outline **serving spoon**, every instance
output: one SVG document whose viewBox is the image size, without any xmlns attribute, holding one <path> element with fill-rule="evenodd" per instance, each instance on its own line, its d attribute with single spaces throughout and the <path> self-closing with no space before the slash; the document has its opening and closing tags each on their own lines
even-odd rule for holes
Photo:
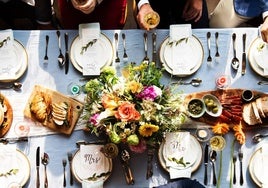
<svg viewBox="0 0 268 188">
<path fill-rule="evenodd" d="M 4 85 L 0 86 L 0 89 L 12 89 L 16 91 L 20 91 L 21 87 L 22 87 L 22 83 L 18 82 L 15 82 L 9 85 Z"/>
<path fill-rule="evenodd" d="M 252 141 L 255 143 L 259 143 L 263 138 L 268 137 L 268 134 L 264 135 L 260 134 L 256 134 L 252 137 Z"/>
</svg>

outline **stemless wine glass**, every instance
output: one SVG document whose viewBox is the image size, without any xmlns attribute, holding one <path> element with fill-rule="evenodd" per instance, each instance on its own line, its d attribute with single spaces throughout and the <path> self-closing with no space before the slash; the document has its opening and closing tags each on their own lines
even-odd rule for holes
<svg viewBox="0 0 268 188">
<path fill-rule="evenodd" d="M 29 122 L 25 121 L 21 121 L 17 123 L 16 123 L 14 128 L 15 134 L 19 137 L 24 137 L 28 136 L 28 135 L 30 131 L 30 127 Z"/>
<path fill-rule="evenodd" d="M 226 144 L 226 143 L 225 139 L 221 136 L 217 135 L 210 138 L 210 145 L 212 149 L 213 150 L 217 151 L 221 151 L 225 148 Z"/>
<path fill-rule="evenodd" d="M 152 29 L 156 28 L 160 21 L 160 17 L 158 13 L 154 11 L 150 12 L 146 14 L 145 13 L 144 20 L 146 24 L 146 27 L 150 29 Z"/>
</svg>

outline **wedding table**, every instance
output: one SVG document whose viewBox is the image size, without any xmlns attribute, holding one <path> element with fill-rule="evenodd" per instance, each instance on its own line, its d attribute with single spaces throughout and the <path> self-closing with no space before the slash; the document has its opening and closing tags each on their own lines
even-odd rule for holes
<svg viewBox="0 0 268 188">
<path fill-rule="evenodd" d="M 18 80 L 24 84 L 20 93 L 13 90 L 2 90 L 1 93 L 5 95 L 10 101 L 14 112 L 14 118 L 12 126 L 23 119 L 23 110 L 34 86 L 38 84 L 67 95 L 67 87 L 70 82 L 76 82 L 82 85 L 86 81 L 81 81 L 82 75 L 70 62 L 69 74 L 65 74 L 63 69 L 58 66 L 57 57 L 59 54 L 56 31 L 52 30 L 46 30 L 22 31 L 14 30 L 14 38 L 23 44 L 28 54 L 28 67 L 26 73 Z M 182 78 L 183 81 L 189 81 L 193 78 L 197 77 L 202 79 L 201 85 L 197 87 L 189 85 L 183 85 L 179 86 L 179 92 L 188 93 L 198 92 L 216 89 L 215 80 L 218 76 L 224 74 L 231 75 L 231 68 L 230 64 L 233 56 L 232 33 L 236 33 L 237 56 L 241 63 L 242 57 L 242 34 L 247 33 L 246 44 L 246 50 L 248 50 L 251 42 L 258 36 L 258 28 L 233 28 L 231 29 L 193 29 L 192 32 L 200 41 L 203 46 L 204 52 L 203 63 L 196 73 L 186 77 Z M 41 155 L 44 151 L 50 155 L 50 160 L 47 167 L 48 173 L 48 181 L 49 187 L 63 187 L 63 172 L 62 159 L 67 157 L 67 152 L 75 153 L 77 149 L 76 142 L 80 140 L 92 141 L 98 138 L 82 130 L 83 125 L 79 124 L 75 131 L 69 136 L 67 136 L 50 131 L 38 125 L 38 129 L 37 134 L 30 137 L 28 144 L 24 143 L 17 143 L 17 147 L 25 152 L 30 161 L 31 169 L 30 177 L 25 187 L 35 187 L 36 181 L 36 173 L 35 162 L 36 148 L 40 145 Z M 118 158 L 113 160 L 113 170 L 108 180 L 105 182 L 104 187 L 151 187 L 164 184 L 170 181 L 168 172 L 164 171 L 158 161 L 156 153 L 153 164 L 153 175 L 150 179 L 146 180 L 147 153 L 139 154 L 131 153 L 131 159 L 130 164 L 135 180 L 135 185 L 127 185 L 121 164 Z M 119 40 L 118 53 L 121 60 L 120 64 L 113 63 L 113 66 L 122 67 L 127 64 L 122 62 L 123 58 L 123 46 L 121 34 L 125 32 L 126 38 L 126 45 L 129 62 L 133 62 L 140 63 L 144 57 L 144 41 L 143 36 L 144 30 L 133 29 L 135 30 L 103 30 L 102 33 L 106 35 L 114 46 L 114 32 L 119 33 Z M 243 163 L 244 185 L 240 186 L 238 181 L 233 187 L 257 187 L 251 178 L 249 173 L 248 166 L 251 155 L 258 147 L 268 142 L 265 140 L 257 144 L 253 144 L 251 138 L 256 132 L 268 133 L 267 127 L 245 131 L 246 133 L 246 142 L 242 147 L 244 155 Z M 265 79 L 254 72 L 247 61 L 246 74 L 241 77 L 241 67 L 238 71 L 238 74 L 231 79 L 230 88 L 250 89 L 264 92 L 268 92 L 268 87 L 263 85 L 258 85 L 257 82 Z M 221 181 L 221 187 L 230 187 L 231 146 L 233 139 L 233 135 L 231 132 L 225 136 L 227 144 L 222 153 L 223 155 Z M 156 43 L 158 51 L 163 40 L 169 36 L 169 30 L 155 30 L 148 32 L 148 56 L 152 60 L 152 33 L 156 31 L 157 37 Z M 192 179 L 196 179 L 203 185 L 204 167 L 203 159 L 199 168 L 192 175 Z M 69 35 L 69 46 L 71 46 L 71 42 L 78 34 L 78 30 L 61 30 L 62 38 L 62 50 L 64 46 L 63 34 L 67 32 Z M 209 30 L 211 33 L 211 47 L 212 63 L 207 62 L 208 51 L 206 34 Z M 220 58 L 219 62 L 215 62 L 215 32 L 219 32 L 219 48 Z M 48 56 L 49 58 L 47 66 L 44 66 L 43 60 L 45 53 L 45 35 L 49 36 Z M 176 76 L 171 77 L 169 73 L 165 72 L 162 80 L 163 84 L 167 84 L 171 81 L 177 81 L 181 79 Z M 66 171 L 67 179 L 67 187 L 82 187 L 80 183 L 76 181 L 73 186 L 69 184 L 70 173 L 67 165 Z M 44 177 L 44 166 L 40 164 L 41 187 L 43 187 Z M 213 187 L 210 174 L 211 165 L 209 165 L 209 187 Z M 13 137 L 12 131 L 12 127 L 6 137 Z M 196 129 L 187 129 L 194 135 Z M 219 156 L 216 165 L 217 172 L 219 168 Z M 195 122 L 194 126 L 198 127 L 200 122 Z M 237 171 L 237 179 L 239 180 L 239 171 Z M 235 148 L 237 151 L 239 146 L 237 143 Z M 205 143 L 201 143 L 203 149 Z M 80 101 L 82 96 L 78 96 Z M 237 169 L 239 168 L 238 162 Z"/>
</svg>

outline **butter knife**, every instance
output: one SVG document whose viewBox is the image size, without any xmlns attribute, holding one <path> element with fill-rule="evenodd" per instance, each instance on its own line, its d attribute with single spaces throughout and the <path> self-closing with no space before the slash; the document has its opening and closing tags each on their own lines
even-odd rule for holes
<svg viewBox="0 0 268 188">
<path fill-rule="evenodd" d="M 0 143 L 6 144 L 20 142 L 27 142 L 28 141 L 28 137 L 18 137 L 16 138 L 2 138 L 0 139 Z"/>
<path fill-rule="evenodd" d="M 40 147 L 37 147 L 36 154 L 36 169 L 37 173 L 36 184 L 36 188 L 39 188 L 40 186 L 40 177 L 39 173 L 40 161 Z"/>
<path fill-rule="evenodd" d="M 209 157 L 208 154 L 209 150 L 208 152 L 209 148 L 209 144 L 207 143 L 205 147 L 204 156 L 204 163 L 205 167 L 204 178 L 204 183 L 206 186 L 208 182 L 208 178 L 207 169 Z"/>
<path fill-rule="evenodd" d="M 241 74 L 244 75 L 246 72 L 246 54 L 245 50 L 246 46 L 245 48 L 246 44 L 246 34 L 243 34 L 242 38 L 243 46 L 242 61 L 242 70 Z"/>
<path fill-rule="evenodd" d="M 65 54 L 65 62 L 66 60 L 65 65 L 65 74 L 68 74 L 69 66 L 69 58 L 68 43 L 68 33 L 65 33 L 64 38 L 65 36 L 65 51 L 66 49 Z"/>
<path fill-rule="evenodd" d="M 156 33 L 153 33 L 152 36 L 152 50 L 153 48 L 152 53 L 152 61 L 155 62 L 156 65 L 158 65 L 157 62 L 157 58 L 156 60 L 157 56 L 156 43 L 156 35 L 157 37 Z"/>
</svg>

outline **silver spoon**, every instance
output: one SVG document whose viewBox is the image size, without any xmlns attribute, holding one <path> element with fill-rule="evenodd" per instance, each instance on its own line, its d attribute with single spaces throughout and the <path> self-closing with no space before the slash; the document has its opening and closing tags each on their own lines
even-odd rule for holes
<svg viewBox="0 0 268 188">
<path fill-rule="evenodd" d="M 236 35 L 234 32 L 232 36 L 233 46 L 233 56 L 234 54 L 232 61 L 231 60 L 231 65 L 234 70 L 238 70 L 239 66 L 239 61 L 237 57 L 236 56 Z"/>
<path fill-rule="evenodd" d="M 213 151 L 210 151 L 210 160 L 212 164 L 212 169 L 213 167 L 212 171 L 213 169 L 213 185 L 216 185 L 217 183 L 216 174 L 215 167 L 215 163 L 217 156 L 217 152 L 215 150 L 211 150 Z"/>
<path fill-rule="evenodd" d="M 65 63 L 65 58 L 63 54 L 62 55 L 61 46 L 61 42 L 60 31 L 58 31 L 56 32 L 58 39 L 58 43 L 59 51 L 58 62 L 60 67 L 63 67 Z"/>
<path fill-rule="evenodd" d="M 9 85 L 6 85 L 0 86 L 0 89 L 12 89 L 16 91 L 20 91 L 21 87 L 22 87 L 22 83 L 18 82 L 15 82 Z"/>
<path fill-rule="evenodd" d="M 263 138 L 268 137 L 268 134 L 264 135 L 260 134 L 256 134 L 252 137 L 252 141 L 255 143 L 259 143 Z"/>
<path fill-rule="evenodd" d="M 202 82 L 203 81 L 199 78 L 193 78 L 190 82 L 186 82 L 179 80 L 181 81 L 170 83 L 172 84 L 187 85 L 191 85 L 195 87 L 198 87 Z"/>
<path fill-rule="evenodd" d="M 260 81 L 259 80 L 258 85 L 268 85 L 268 81 Z"/>
<path fill-rule="evenodd" d="M 46 168 L 49 162 L 49 157 L 47 153 L 44 153 L 43 157 L 42 157 L 41 161 L 44 166 L 45 174 L 44 187 L 47 188 L 48 188 L 48 185 L 47 172 Z"/>
</svg>

